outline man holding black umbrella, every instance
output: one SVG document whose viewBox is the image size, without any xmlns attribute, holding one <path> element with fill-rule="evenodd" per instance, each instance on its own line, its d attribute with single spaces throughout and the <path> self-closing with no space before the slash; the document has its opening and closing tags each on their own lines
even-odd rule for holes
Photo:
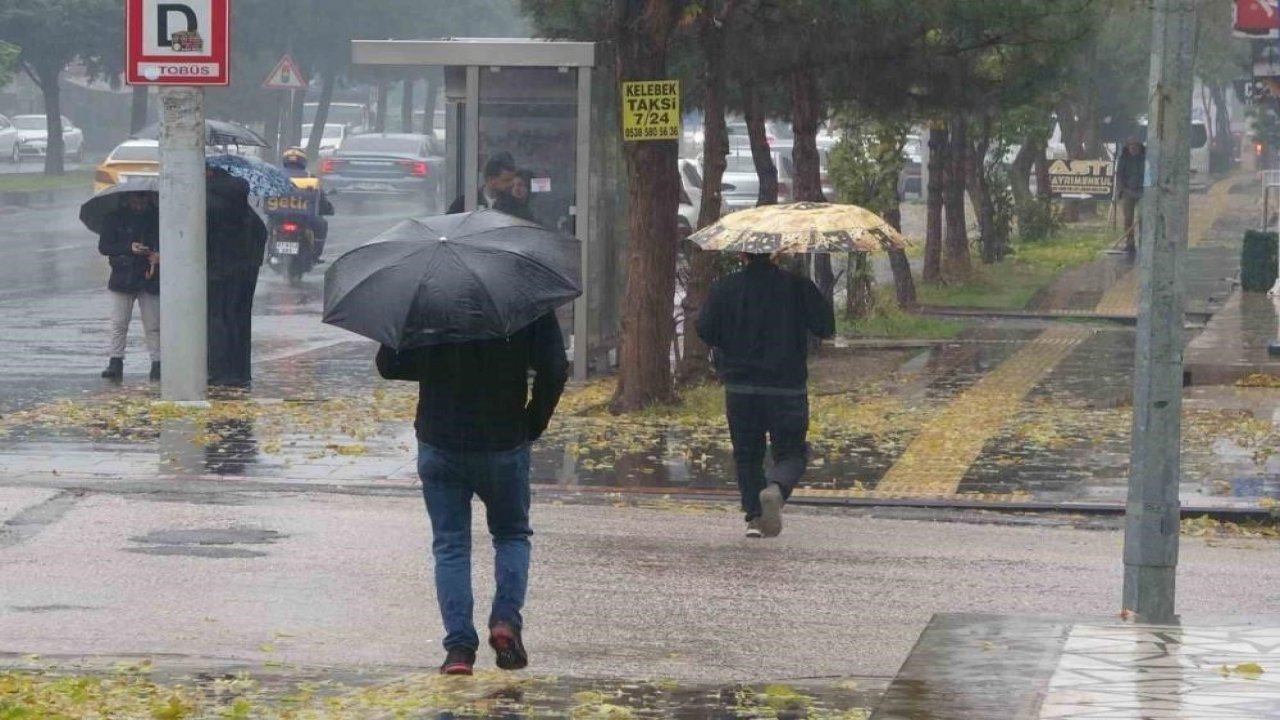
<svg viewBox="0 0 1280 720">
<path fill-rule="evenodd" d="M 555 309 L 581 295 L 579 241 L 491 209 L 470 213 L 409 219 L 335 261 L 326 272 L 324 321 L 380 342 L 376 365 L 383 378 L 420 383 L 415 428 L 418 441 L 418 468 L 432 529 L 437 597 L 445 629 L 443 674 L 471 674 L 479 641 L 472 617 L 474 603 L 471 582 L 471 502 L 474 495 L 483 501 L 495 550 L 496 590 L 488 622 L 490 643 L 501 669 L 523 669 L 529 661 L 522 641 L 523 615 L 530 565 L 530 446 L 546 429 L 568 378 L 568 363 Z"/>
<path fill-rule="evenodd" d="M 160 344 L 159 261 L 159 223 L 157 209 L 147 192 L 129 192 L 124 194 L 120 207 L 107 215 L 100 230 L 99 252 L 109 258 L 111 270 L 108 286 L 112 296 L 111 336 L 108 367 L 101 374 L 104 379 L 118 380 L 122 378 L 128 330 L 135 302 L 140 308 L 146 341 L 151 359 L 150 380 L 160 380 Z"/>
<path fill-rule="evenodd" d="M 446 632 L 444 674 L 472 674 L 479 640 L 472 618 L 474 600 L 471 585 L 471 501 L 474 494 L 484 503 L 495 552 L 496 590 L 489 619 L 489 641 L 503 670 L 524 668 L 529 660 L 522 641 L 523 614 L 530 564 L 530 443 L 538 439 L 547 427 L 567 380 L 567 361 L 560 328 L 552 312 L 508 338 L 439 345 L 399 352 L 383 345 L 376 359 L 379 372 L 385 379 L 419 381 L 420 391 L 415 428 L 419 443 L 418 466 L 433 534 L 437 596 Z M 527 379 L 530 370 L 536 374 L 530 399 Z"/>
</svg>

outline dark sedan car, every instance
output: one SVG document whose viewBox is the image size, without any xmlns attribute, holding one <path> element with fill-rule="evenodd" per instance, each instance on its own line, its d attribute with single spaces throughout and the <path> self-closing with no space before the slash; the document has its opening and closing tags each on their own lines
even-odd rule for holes
<svg viewBox="0 0 1280 720">
<path fill-rule="evenodd" d="M 320 169 L 326 189 L 342 196 L 391 196 L 409 199 L 421 198 L 429 208 L 439 208 L 442 200 L 444 159 L 434 138 L 420 134 L 361 134 L 347 137 L 333 155 L 323 160 Z"/>
</svg>

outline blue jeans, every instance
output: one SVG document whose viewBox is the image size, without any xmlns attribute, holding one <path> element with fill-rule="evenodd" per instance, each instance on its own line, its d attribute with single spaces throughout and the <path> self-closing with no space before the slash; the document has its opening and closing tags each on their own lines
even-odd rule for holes
<svg viewBox="0 0 1280 720">
<path fill-rule="evenodd" d="M 480 643 L 473 621 L 474 600 L 471 583 L 471 503 L 474 494 L 485 504 L 488 526 L 495 551 L 495 591 L 489 623 L 504 622 L 519 630 L 523 625 L 521 612 L 526 598 L 531 552 L 529 515 L 530 503 L 530 449 L 528 444 L 502 452 L 454 452 L 419 443 L 418 463 L 425 501 L 432 527 L 436 590 L 446 635 L 444 645 L 447 650 L 457 647 L 476 649 Z"/>
</svg>

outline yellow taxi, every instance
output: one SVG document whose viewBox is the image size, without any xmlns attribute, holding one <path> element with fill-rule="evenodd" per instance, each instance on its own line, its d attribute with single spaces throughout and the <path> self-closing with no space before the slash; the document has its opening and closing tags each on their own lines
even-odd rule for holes
<svg viewBox="0 0 1280 720">
<path fill-rule="evenodd" d="M 160 164 L 158 140 L 127 140 L 115 148 L 111 153 L 98 167 L 95 174 L 95 193 L 135 177 L 155 177 L 159 175 Z"/>
</svg>

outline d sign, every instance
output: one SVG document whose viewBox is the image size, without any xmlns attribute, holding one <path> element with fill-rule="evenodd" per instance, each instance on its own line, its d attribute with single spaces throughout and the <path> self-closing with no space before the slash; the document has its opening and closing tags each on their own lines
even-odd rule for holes
<svg viewBox="0 0 1280 720">
<path fill-rule="evenodd" d="M 229 0 L 127 0 L 127 82 L 131 84 L 182 85 L 229 85 Z"/>
</svg>

